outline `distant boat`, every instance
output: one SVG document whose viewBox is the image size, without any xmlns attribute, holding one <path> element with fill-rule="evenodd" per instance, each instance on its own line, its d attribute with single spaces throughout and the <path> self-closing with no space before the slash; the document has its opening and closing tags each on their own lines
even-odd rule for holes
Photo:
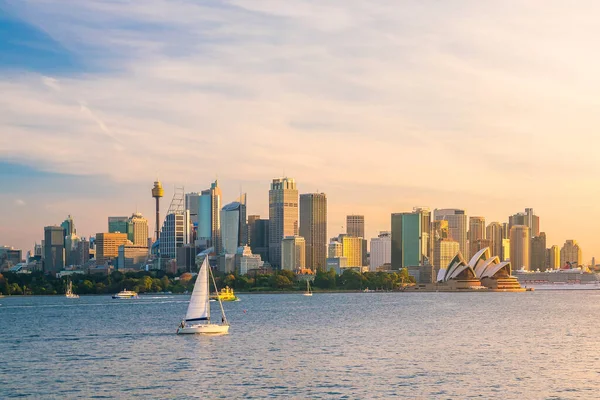
<svg viewBox="0 0 600 400">
<path fill-rule="evenodd" d="M 72 288 L 72 283 L 69 279 L 68 283 L 67 288 L 65 295 L 66 298 L 79 298 L 79 295 L 73 293 Z"/>
<path fill-rule="evenodd" d="M 233 289 L 226 286 L 226 287 L 221 289 L 221 291 L 217 293 L 219 294 L 214 294 L 210 296 L 211 300 L 215 300 L 219 299 L 222 301 L 237 301 L 240 299 L 235 296 Z"/>
<path fill-rule="evenodd" d="M 188 307 L 185 318 L 181 323 L 177 330 L 177 334 L 223 334 L 228 333 L 229 328 L 229 324 L 225 315 L 221 298 L 217 295 L 222 315 L 221 324 L 217 324 L 211 323 L 210 314 L 210 283 L 211 277 L 216 292 L 217 290 L 216 284 L 208 263 L 208 257 L 205 257 L 199 271 Z"/>
<path fill-rule="evenodd" d="M 125 290 L 122 291 L 112 296 L 113 299 L 137 299 L 139 298 L 137 293 L 133 291 Z"/>
<path fill-rule="evenodd" d="M 307 296 L 312 296 L 313 294 L 311 289 L 310 286 L 309 280 L 306 281 L 307 285 L 307 289 L 305 293 L 302 295 Z"/>
</svg>

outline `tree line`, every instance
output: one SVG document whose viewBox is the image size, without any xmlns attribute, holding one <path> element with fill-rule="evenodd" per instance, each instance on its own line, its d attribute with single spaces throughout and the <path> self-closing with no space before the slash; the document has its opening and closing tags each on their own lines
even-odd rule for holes
<svg viewBox="0 0 600 400">
<path fill-rule="evenodd" d="M 83 295 L 88 294 L 113 294 L 125 289 L 143 293 L 169 292 L 174 293 L 192 292 L 196 277 L 187 272 L 180 275 L 169 274 L 163 271 L 143 271 L 123 273 L 116 271 L 109 275 L 93 274 L 74 274 L 67 277 L 58 278 L 38 272 L 27 274 L 20 274 L 13 272 L 0 273 L 0 295 L 56 295 L 65 293 L 69 279 L 72 283 L 74 293 Z M 346 270 L 340 276 L 332 269 L 328 271 L 317 271 L 311 286 L 316 290 L 363 290 L 368 288 L 372 290 L 395 290 L 409 283 L 415 283 L 405 268 L 395 273 L 379 272 L 369 272 L 361 273 L 351 270 Z M 214 273 L 218 289 L 228 286 L 236 290 L 249 292 L 305 290 L 306 286 L 305 280 L 300 278 L 291 271 L 278 271 L 272 274 L 243 275 Z"/>
</svg>

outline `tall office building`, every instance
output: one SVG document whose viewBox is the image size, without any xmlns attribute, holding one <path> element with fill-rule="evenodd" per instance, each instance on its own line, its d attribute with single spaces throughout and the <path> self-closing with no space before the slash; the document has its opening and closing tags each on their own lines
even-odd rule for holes
<svg viewBox="0 0 600 400">
<path fill-rule="evenodd" d="M 561 268 L 564 268 L 567 263 L 571 263 L 573 267 L 582 265 L 582 252 L 576 240 L 567 240 L 563 246 L 560 251 L 560 262 Z"/>
<path fill-rule="evenodd" d="M 510 230 L 510 256 L 511 266 L 513 270 L 530 270 L 530 238 L 529 227 L 522 225 L 513 225 Z"/>
<path fill-rule="evenodd" d="M 118 257 L 118 248 L 122 245 L 127 245 L 129 241 L 126 233 L 115 232 L 117 233 L 96 233 L 96 262 L 99 266 L 115 259 Z"/>
<path fill-rule="evenodd" d="M 342 256 L 347 259 L 347 266 L 352 267 L 363 267 L 363 239 L 360 237 L 355 237 L 346 235 L 342 235 L 341 239 L 342 247 Z"/>
<path fill-rule="evenodd" d="M 380 267 L 386 264 L 391 264 L 391 232 L 380 232 L 377 238 L 372 238 L 370 244 L 370 258 L 369 271 L 376 271 Z"/>
<path fill-rule="evenodd" d="M 531 240 L 531 257 L 530 270 L 534 271 L 539 269 L 541 271 L 545 271 L 547 267 L 546 264 L 546 235 L 543 231 L 537 236 L 533 237 Z"/>
<path fill-rule="evenodd" d="M 273 179 L 270 189 L 269 194 L 269 258 L 271 265 L 275 268 L 281 268 L 282 257 L 281 256 L 281 243 L 284 237 L 294 236 L 298 236 L 298 204 L 299 198 L 295 180 L 292 178 L 285 177 Z"/>
<path fill-rule="evenodd" d="M 322 270 L 326 269 L 327 236 L 327 199 L 325 193 L 309 193 L 307 194 L 301 194 L 299 198 L 299 210 L 300 220 L 299 233 L 305 240 L 306 255 L 305 257 L 306 267 L 314 271 L 320 269 Z"/>
<path fill-rule="evenodd" d="M 201 193 L 195 192 L 185 193 L 185 210 L 188 210 L 190 214 L 190 223 L 197 226 L 198 222 L 198 214 L 200 207 L 200 199 Z"/>
<path fill-rule="evenodd" d="M 244 246 L 249 244 L 248 234 L 247 215 L 247 194 L 243 192 L 236 201 L 240 204 L 239 211 L 240 209 L 240 228 L 239 226 L 240 234 L 240 246 Z"/>
<path fill-rule="evenodd" d="M 71 215 L 68 215 L 67 219 L 61 223 L 61 227 L 65 230 L 65 236 L 69 236 L 75 234 L 76 234 L 76 230 L 75 226 L 74 221 Z"/>
<path fill-rule="evenodd" d="M 281 269 L 284 270 L 295 271 L 305 269 L 306 266 L 305 261 L 305 243 L 304 238 L 297 236 L 287 236 L 281 240 Z"/>
<path fill-rule="evenodd" d="M 44 228 L 44 272 L 47 273 L 54 274 L 64 269 L 65 263 L 65 232 L 64 228 L 57 226 L 48 226 Z"/>
<path fill-rule="evenodd" d="M 434 209 L 434 220 L 444 220 L 448 221 L 448 227 L 451 238 L 459 243 L 459 247 L 462 254 L 469 254 L 467 243 L 467 218 L 465 210 L 457 209 Z"/>
<path fill-rule="evenodd" d="M 506 239 L 502 239 L 502 248 L 501 255 L 499 256 L 501 261 L 509 261 L 510 259 L 510 240 L 511 239 L 507 238 Z"/>
<path fill-rule="evenodd" d="M 434 243 L 434 265 L 436 272 L 443 268 L 448 268 L 449 265 L 452 259 L 456 256 L 459 251 L 459 243 L 451 239 L 445 238 L 443 239 L 436 239 Z"/>
<path fill-rule="evenodd" d="M 260 215 L 249 215 L 247 218 L 247 232 L 248 230 L 247 237 L 248 245 L 252 247 L 252 236 L 255 222 L 260 219 Z"/>
<path fill-rule="evenodd" d="M 413 207 L 413 213 L 419 213 L 421 216 L 421 241 L 423 246 L 422 251 L 424 259 L 423 260 L 423 264 L 432 264 L 433 260 L 433 245 L 431 232 L 432 224 L 432 217 L 430 209 L 425 207 Z"/>
<path fill-rule="evenodd" d="M 365 233 L 364 232 L 364 215 L 348 215 L 346 218 L 346 231 L 347 235 L 355 237 L 360 237 L 364 238 Z"/>
<path fill-rule="evenodd" d="M 498 222 L 491 222 L 486 229 L 486 238 L 490 240 L 490 253 L 491 257 L 497 256 L 500 257 L 502 253 L 502 238 L 504 240 L 503 225 Z"/>
<path fill-rule="evenodd" d="M 222 193 L 217 180 L 212 183 L 210 188 L 202 191 L 199 201 L 198 222 L 198 228 L 197 235 L 200 248 L 206 248 L 213 247 L 216 254 L 220 254 L 221 250 L 220 225 L 220 221 L 221 201 Z"/>
<path fill-rule="evenodd" d="M 469 244 L 470 250 L 469 257 L 471 257 L 478 251 L 476 248 L 479 240 L 486 239 L 486 235 L 485 218 L 478 216 L 469 217 L 469 234 L 468 232 L 469 240 Z"/>
<path fill-rule="evenodd" d="M 221 229 L 222 251 L 227 254 L 237 254 L 238 247 L 243 246 L 241 236 L 243 228 L 241 223 L 242 217 L 241 203 L 236 201 L 224 206 L 221 211 L 220 219 L 221 221 Z"/>
<path fill-rule="evenodd" d="M 343 257 L 343 246 L 341 242 L 337 240 L 333 240 L 329 243 L 328 248 L 328 258 L 336 258 Z"/>
<path fill-rule="evenodd" d="M 131 240 L 134 246 L 148 247 L 149 228 L 147 218 L 146 220 L 140 212 L 135 212 L 129 219 L 129 223 L 132 228 L 132 233 L 131 237 L 128 236 L 129 240 Z"/>
<path fill-rule="evenodd" d="M 125 233 L 129 240 L 133 241 L 134 237 L 133 236 L 133 227 L 128 217 L 122 216 L 117 216 L 115 217 L 108 217 L 108 233 Z"/>
<path fill-rule="evenodd" d="M 251 225 L 249 222 L 250 235 L 251 239 L 250 246 L 253 254 L 261 255 L 260 256 L 263 262 L 269 262 L 269 219 L 262 219 L 258 216 L 252 216 L 247 219 L 252 220 Z"/>
<path fill-rule="evenodd" d="M 539 236 L 540 231 L 540 226 L 539 217 L 535 215 L 532 208 L 526 208 L 524 213 L 519 213 L 509 216 L 509 222 L 508 227 L 509 231 L 514 225 L 524 225 L 529 227 L 529 232 L 531 237 Z"/>
<path fill-rule="evenodd" d="M 549 269 L 555 270 L 560 268 L 561 267 L 560 250 L 559 246 L 555 245 L 553 245 L 548 249 L 549 255 Z"/>
<path fill-rule="evenodd" d="M 428 240 L 423 241 L 422 228 L 423 216 L 421 212 L 416 211 L 409 213 L 395 213 L 391 215 L 391 246 L 392 244 L 391 259 L 392 269 L 396 270 L 410 266 L 419 266 L 425 264 L 427 247 Z"/>
<path fill-rule="evenodd" d="M 168 212 L 165 218 L 163 226 L 160 235 L 160 254 L 161 258 L 166 260 L 171 259 L 176 259 L 177 255 L 177 249 L 184 246 L 189 243 L 189 229 L 190 225 L 189 218 L 189 213 L 186 209 L 181 211 Z"/>
</svg>

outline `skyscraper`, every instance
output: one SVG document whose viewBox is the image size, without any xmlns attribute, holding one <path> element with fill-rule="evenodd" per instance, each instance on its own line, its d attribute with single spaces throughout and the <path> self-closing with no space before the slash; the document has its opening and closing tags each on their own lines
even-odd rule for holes
<svg viewBox="0 0 600 400">
<path fill-rule="evenodd" d="M 252 220 L 251 224 L 249 223 L 251 241 L 250 245 L 253 254 L 261 255 L 260 256 L 263 262 L 269 262 L 269 219 L 261 219 L 256 215 L 248 218 L 250 222 Z"/>
<path fill-rule="evenodd" d="M 450 236 L 451 238 L 459 243 L 459 247 L 462 254 L 469 254 L 467 243 L 467 218 L 465 210 L 457 209 L 436 209 L 434 212 L 434 220 L 447 220 Z"/>
<path fill-rule="evenodd" d="M 423 265 L 426 257 L 427 244 L 428 240 L 423 240 L 422 230 L 423 214 L 419 211 L 415 211 L 410 213 L 395 213 L 391 215 L 391 242 L 392 247 L 391 258 L 392 269 L 396 270 L 410 266 L 418 266 Z"/>
<path fill-rule="evenodd" d="M 377 269 L 385 264 L 391 264 L 391 232 L 380 232 L 377 238 L 372 238 L 370 244 L 370 260 L 369 271 L 376 271 Z"/>
<path fill-rule="evenodd" d="M 304 237 L 305 241 L 306 254 L 305 258 L 306 266 L 314 271 L 318 269 L 326 269 L 327 235 L 327 199 L 325 193 L 310 193 L 300 195 L 299 208 L 300 221 L 299 232 L 300 236 Z"/>
<path fill-rule="evenodd" d="M 503 225 L 498 222 L 491 222 L 486 229 L 486 236 L 490 241 L 490 253 L 491 257 L 497 256 L 501 258 L 502 250 L 502 239 L 505 238 L 503 232 Z"/>
<path fill-rule="evenodd" d="M 363 261 L 363 239 L 360 237 L 355 237 L 346 235 L 342 235 L 341 241 L 342 245 L 342 256 L 346 258 L 348 267 L 362 267 Z"/>
<path fill-rule="evenodd" d="M 531 240 L 531 257 L 530 270 L 538 270 L 542 271 L 546 270 L 546 235 L 543 231 L 537 236 L 533 237 Z"/>
<path fill-rule="evenodd" d="M 221 229 L 222 251 L 227 254 L 236 254 L 238 247 L 242 246 L 241 239 L 241 235 L 242 231 L 241 226 L 241 203 L 236 201 L 226 205 L 222 208 L 220 217 L 221 223 Z"/>
<path fill-rule="evenodd" d="M 198 214 L 200 206 L 200 199 L 201 193 L 195 192 L 185 193 L 185 209 L 189 211 L 190 215 L 190 221 L 192 225 L 198 225 Z"/>
<path fill-rule="evenodd" d="M 519 269 L 529 270 L 530 256 L 530 238 L 529 227 L 522 225 L 513 225 L 510 230 L 510 259 L 513 270 L 521 270 Z"/>
<path fill-rule="evenodd" d="M 57 226 L 48 226 L 44 228 L 44 272 L 47 273 L 54 274 L 64 269 L 65 263 L 65 232 L 64 228 Z"/>
<path fill-rule="evenodd" d="M 198 239 L 200 247 L 208 248 L 213 247 L 216 253 L 220 254 L 221 250 L 220 225 L 220 217 L 222 192 L 218 185 L 218 180 L 212 183 L 210 188 L 202 191 L 199 201 L 198 222 Z"/>
<path fill-rule="evenodd" d="M 125 233 L 129 240 L 133 241 L 133 227 L 128 217 L 124 216 L 120 216 L 112 217 L 108 216 L 108 233 Z"/>
<path fill-rule="evenodd" d="M 479 240 L 486 239 L 485 217 L 475 216 L 469 218 L 469 242 L 470 250 L 469 257 L 472 257 L 477 251 L 477 244 Z"/>
<path fill-rule="evenodd" d="M 252 247 L 252 236 L 254 228 L 255 221 L 259 220 L 260 219 L 260 215 L 249 215 L 247 218 L 247 232 L 248 230 L 247 237 L 248 245 Z"/>
<path fill-rule="evenodd" d="M 305 262 L 305 243 L 304 238 L 297 236 L 287 236 L 281 240 L 281 269 L 284 270 L 295 271 L 304 269 L 306 267 Z"/>
<path fill-rule="evenodd" d="M 294 236 L 298 236 L 298 204 L 299 198 L 295 180 L 292 178 L 285 177 L 273 179 L 269 193 L 269 258 L 271 265 L 275 268 L 280 268 L 282 260 L 281 253 L 281 242 L 284 237 Z"/>
<path fill-rule="evenodd" d="M 176 187 L 174 193 L 172 200 L 166 215 L 160 235 L 160 242 L 159 244 L 161 260 L 177 259 L 177 249 L 184 246 L 189 243 L 189 238 L 190 220 L 189 211 L 185 209 L 185 192 L 183 187 Z M 161 264 L 160 268 L 164 267 Z"/>
<path fill-rule="evenodd" d="M 239 221 L 240 225 L 239 229 L 240 233 L 240 246 L 244 246 L 249 244 L 248 234 L 247 215 L 247 194 L 243 192 L 236 201 L 240 204 L 240 219 Z"/>
<path fill-rule="evenodd" d="M 355 237 L 359 237 L 364 238 L 365 233 L 364 232 L 364 215 L 347 215 L 346 220 L 346 231 L 347 235 Z"/>
<path fill-rule="evenodd" d="M 509 216 L 509 223 L 508 227 L 509 231 L 514 225 L 524 225 L 529 227 L 530 236 L 534 237 L 539 235 L 539 230 L 540 226 L 539 217 L 535 215 L 532 208 L 526 208 L 524 213 L 519 213 Z"/>
<path fill-rule="evenodd" d="M 68 215 L 67 219 L 61 223 L 61 227 L 65 230 L 65 236 L 69 236 L 73 234 L 76 234 L 76 230 L 75 226 L 74 221 L 71 215 Z"/>
<path fill-rule="evenodd" d="M 564 268 L 567 263 L 571 263 L 574 267 L 582 265 L 582 252 L 576 240 L 566 240 L 563 246 L 560 251 L 560 260 L 561 268 Z"/>
<path fill-rule="evenodd" d="M 459 251 L 459 243 L 451 239 L 446 238 L 444 239 L 436 239 L 434 243 L 434 265 L 436 272 L 440 270 L 439 269 L 448 267 L 450 262 L 456 255 Z"/>
<path fill-rule="evenodd" d="M 146 220 L 140 212 L 135 212 L 129 219 L 129 223 L 132 228 L 132 233 L 131 238 L 128 237 L 133 243 L 134 246 L 141 246 L 146 247 L 148 246 L 149 228 L 147 218 Z"/>
<path fill-rule="evenodd" d="M 549 252 L 549 269 L 554 269 L 552 270 L 558 269 L 561 267 L 560 260 L 561 262 L 560 255 L 560 248 L 556 245 L 554 245 L 550 247 Z"/>
<path fill-rule="evenodd" d="M 116 259 L 118 256 L 118 250 L 119 246 L 128 244 L 127 233 L 120 233 L 96 233 L 96 263 L 100 265 Z"/>
</svg>

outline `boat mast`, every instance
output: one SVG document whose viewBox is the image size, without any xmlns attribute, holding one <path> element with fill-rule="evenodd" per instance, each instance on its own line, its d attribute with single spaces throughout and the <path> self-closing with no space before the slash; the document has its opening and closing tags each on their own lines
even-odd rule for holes
<svg viewBox="0 0 600 400">
<path fill-rule="evenodd" d="M 211 276 L 214 285 L 215 291 L 217 294 L 217 298 L 219 302 L 220 307 L 224 321 L 225 324 L 228 325 L 227 317 L 226 317 L 223 306 L 222 305 L 222 301 L 219 294 L 216 284 L 216 282 L 212 273 L 212 271 L 209 267 L 210 274 L 210 278 Z"/>
</svg>

